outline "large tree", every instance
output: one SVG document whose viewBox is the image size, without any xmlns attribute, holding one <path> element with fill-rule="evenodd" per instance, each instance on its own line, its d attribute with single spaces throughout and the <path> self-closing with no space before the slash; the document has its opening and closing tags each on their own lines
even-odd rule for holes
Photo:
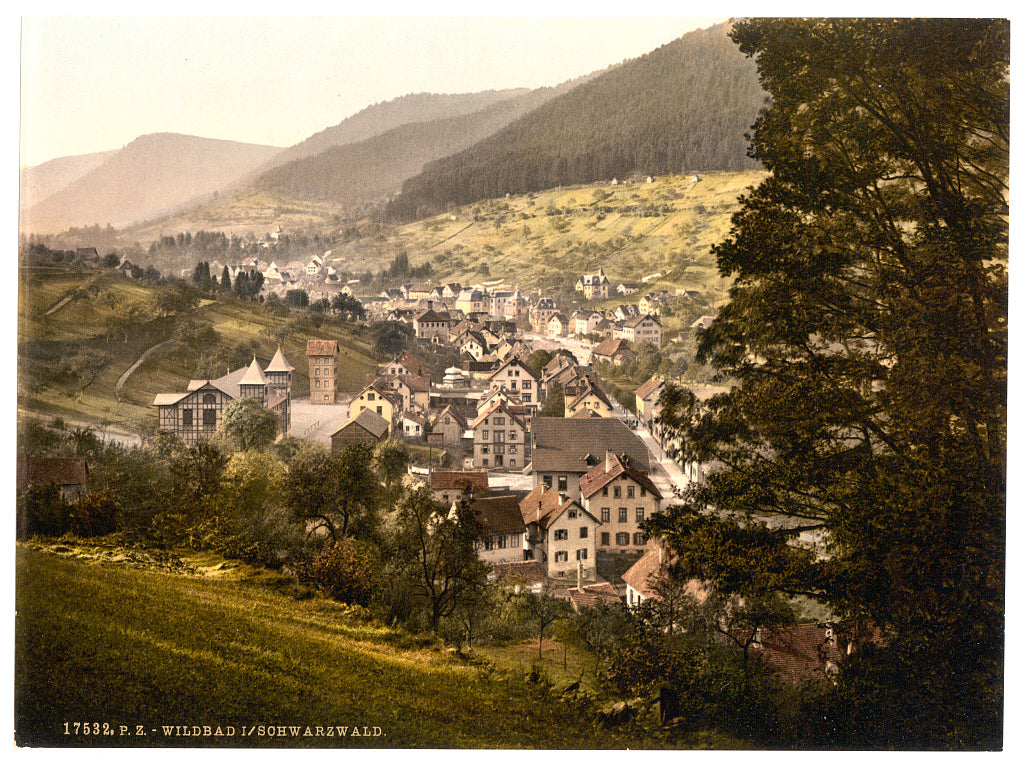
<svg viewBox="0 0 1024 770">
<path fill-rule="evenodd" d="M 666 391 L 665 420 L 683 436 L 685 455 L 714 469 L 703 485 L 688 489 L 687 500 L 655 523 L 681 554 L 700 548 L 707 558 L 684 560 L 684 567 L 721 589 L 813 595 L 843 617 L 872 619 L 887 632 L 885 645 L 851 664 L 840 689 L 847 725 L 824 739 L 863 745 L 996 746 L 1000 739 L 1005 523 L 1009 91 L 1009 24 L 995 19 L 927 20 L 755 19 L 736 23 L 731 36 L 756 63 L 772 101 L 755 123 L 751 153 L 771 174 L 743 198 L 728 239 L 715 248 L 721 272 L 733 280 L 729 303 L 699 341 L 698 357 L 739 382 L 729 393 L 701 403 L 677 388 Z M 823 551 L 810 555 L 792 547 L 796 532 L 817 532 Z M 747 525 L 716 528 L 724 511 L 751 517 Z"/>
</svg>

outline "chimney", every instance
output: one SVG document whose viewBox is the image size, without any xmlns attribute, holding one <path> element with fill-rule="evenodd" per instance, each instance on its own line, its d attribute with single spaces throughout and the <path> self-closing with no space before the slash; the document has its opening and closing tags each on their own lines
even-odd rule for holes
<svg viewBox="0 0 1024 770">
<path fill-rule="evenodd" d="M 613 466 L 615 462 L 615 456 L 610 450 L 606 450 L 605 472 L 611 473 Z"/>
<path fill-rule="evenodd" d="M 583 571 L 582 562 L 577 562 L 577 589 L 582 591 L 582 577 Z"/>
</svg>

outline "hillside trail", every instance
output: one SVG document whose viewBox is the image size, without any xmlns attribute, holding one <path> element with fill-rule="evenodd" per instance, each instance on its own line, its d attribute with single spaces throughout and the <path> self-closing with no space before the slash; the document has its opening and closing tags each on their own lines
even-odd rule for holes
<svg viewBox="0 0 1024 770">
<path fill-rule="evenodd" d="M 115 386 L 115 391 L 121 391 L 129 377 L 151 356 L 177 342 L 177 338 L 171 338 L 155 345 L 145 351 L 121 376 L 118 380 Z"/>
</svg>

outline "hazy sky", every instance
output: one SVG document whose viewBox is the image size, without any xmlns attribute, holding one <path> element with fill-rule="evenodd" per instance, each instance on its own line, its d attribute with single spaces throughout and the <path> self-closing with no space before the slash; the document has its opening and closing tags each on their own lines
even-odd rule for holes
<svg viewBox="0 0 1024 770">
<path fill-rule="evenodd" d="M 146 133 L 170 132 L 288 147 L 376 102 L 415 92 L 455 93 L 507 88 L 553 85 L 647 52 L 686 33 L 725 20 L 721 18 L 469 17 L 290 17 L 24 16 L 21 20 L 21 165 L 34 165 L 56 157 L 117 149 Z"/>
</svg>

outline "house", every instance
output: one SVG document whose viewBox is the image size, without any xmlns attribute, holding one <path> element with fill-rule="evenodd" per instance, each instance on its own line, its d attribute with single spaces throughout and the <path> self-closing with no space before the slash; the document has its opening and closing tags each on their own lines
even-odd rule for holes
<svg viewBox="0 0 1024 770">
<path fill-rule="evenodd" d="M 413 321 L 414 336 L 419 340 L 433 342 L 437 344 L 445 344 L 449 341 L 450 317 L 447 312 L 439 312 L 433 309 L 433 303 L 428 301 L 428 309 L 414 316 Z"/>
<path fill-rule="evenodd" d="M 444 299 L 457 299 L 462 290 L 461 284 L 457 283 L 449 283 L 442 286 L 441 295 Z"/>
<path fill-rule="evenodd" d="M 519 504 L 528 535 L 528 556 L 533 558 L 544 567 L 548 578 L 571 578 L 579 576 L 581 580 L 593 580 L 596 575 L 596 532 L 597 520 L 576 502 L 564 494 L 544 484 L 538 484 Z"/>
<path fill-rule="evenodd" d="M 619 338 L 636 345 L 649 343 L 657 347 L 661 347 L 661 335 L 662 325 L 650 314 L 628 318 L 622 324 L 617 334 Z"/>
<path fill-rule="evenodd" d="M 648 545 L 643 554 L 621 577 L 626 586 L 626 604 L 631 607 L 636 607 L 645 602 L 662 599 L 658 586 L 662 580 L 669 577 L 668 570 L 672 562 L 668 549 L 662 542 L 652 541 Z M 689 579 L 684 586 L 684 592 L 698 602 L 703 603 L 708 597 L 708 590 L 704 583 L 697 579 Z"/>
<path fill-rule="evenodd" d="M 510 405 L 503 401 L 498 401 L 479 414 L 470 426 L 473 433 L 473 468 L 521 470 L 528 464 L 529 449 L 527 428 L 520 416 L 515 414 Z"/>
<path fill-rule="evenodd" d="M 452 503 L 452 512 L 462 514 L 467 513 L 472 514 L 480 528 L 477 552 L 482 561 L 491 564 L 505 562 L 522 562 L 527 535 L 527 529 L 520 510 L 518 497 L 514 495 L 501 496 L 466 499 Z"/>
<path fill-rule="evenodd" d="M 428 436 L 428 443 L 433 446 L 446 447 L 456 447 L 460 445 L 463 437 L 468 428 L 468 424 L 465 418 L 449 404 L 442 410 L 432 422 Z"/>
<path fill-rule="evenodd" d="M 429 431 L 429 419 L 425 414 L 419 411 L 411 410 L 403 410 L 399 422 L 399 426 L 403 436 L 409 440 L 424 441 Z"/>
<path fill-rule="evenodd" d="M 586 412 L 588 416 L 607 417 L 614 417 L 615 411 L 610 399 L 597 384 L 588 378 L 586 387 L 579 394 L 572 397 L 565 397 L 564 417 L 576 417 L 581 411 Z"/>
<path fill-rule="evenodd" d="M 63 499 L 69 502 L 77 501 L 85 492 L 88 476 L 88 468 L 86 460 L 81 458 L 60 458 L 19 456 L 17 460 L 16 479 L 16 488 L 19 494 L 30 486 L 45 486 L 54 485 L 59 491 Z"/>
<path fill-rule="evenodd" d="M 488 378 L 488 384 L 492 387 L 503 387 L 512 394 L 517 395 L 527 409 L 534 410 L 542 403 L 541 386 L 541 378 L 531 367 L 521 361 L 518 356 L 514 355 L 503 362 Z"/>
<path fill-rule="evenodd" d="M 531 469 L 535 483 L 542 483 L 579 500 L 581 478 L 603 462 L 608 452 L 627 457 L 632 467 L 649 474 L 653 467 L 653 460 L 647 447 L 625 424 L 616 418 L 571 419 L 550 417 L 534 417 L 531 433 Z"/>
<path fill-rule="evenodd" d="M 663 496 L 647 474 L 634 467 L 627 457 L 606 451 L 604 461 L 594 467 L 579 479 L 580 499 L 584 507 L 600 521 L 598 548 L 602 550 L 638 549 L 646 546 L 646 538 L 640 527 L 649 516 L 659 511 Z"/>
<path fill-rule="evenodd" d="M 307 348 L 306 352 L 308 363 L 310 398 L 311 405 L 330 404 L 336 403 L 337 395 L 337 379 L 339 346 L 336 340 L 314 340 L 307 341 Z"/>
<path fill-rule="evenodd" d="M 544 332 L 551 317 L 558 313 L 558 309 L 553 298 L 549 297 L 543 297 L 538 299 L 537 304 L 530 308 L 529 315 L 529 322 L 532 328 L 537 331 Z"/>
<path fill-rule="evenodd" d="M 477 331 L 467 330 L 452 340 L 450 344 L 461 352 L 468 355 L 477 361 L 481 360 L 489 351 L 489 346 L 483 335 Z"/>
<path fill-rule="evenodd" d="M 619 339 L 604 339 L 591 351 L 591 360 L 619 365 L 625 362 L 631 362 L 636 360 L 636 355 L 625 340 Z"/>
<path fill-rule="evenodd" d="M 690 330 L 706 330 L 714 321 L 717 316 L 708 315 L 704 315 L 700 317 L 690 325 Z"/>
<path fill-rule="evenodd" d="M 379 382 L 390 391 L 393 396 L 398 396 L 401 400 L 401 407 L 403 411 L 416 411 L 425 412 L 429 409 L 431 381 L 429 375 L 418 376 L 412 375 L 398 375 L 379 378 Z"/>
<path fill-rule="evenodd" d="M 363 409 L 345 422 L 331 434 L 331 446 L 333 452 L 338 452 L 350 445 L 357 444 L 366 444 L 374 446 L 389 438 L 391 425 L 385 418 L 368 409 Z"/>
<path fill-rule="evenodd" d="M 455 303 L 455 308 L 461 311 L 467 315 L 485 313 L 489 308 L 489 299 L 485 292 L 478 289 L 464 289 L 458 293 Z"/>
<path fill-rule="evenodd" d="M 349 409 L 350 415 L 357 415 L 360 411 L 369 410 L 384 418 L 391 425 L 395 424 L 401 409 L 401 398 L 394 393 L 379 380 L 365 387 L 351 402 Z"/>
<path fill-rule="evenodd" d="M 579 277 L 575 285 L 575 290 L 583 294 L 585 299 L 591 299 L 595 297 L 603 298 L 607 298 L 609 294 L 610 283 L 607 277 L 603 272 L 603 268 L 599 268 L 598 274 L 583 275 Z"/>
<path fill-rule="evenodd" d="M 616 291 L 619 295 L 626 296 L 633 294 L 638 293 L 639 289 L 638 284 L 631 282 L 622 282 L 616 287 Z"/>
<path fill-rule="evenodd" d="M 100 257 L 95 247 L 77 247 L 75 250 L 75 260 L 80 263 L 88 267 L 98 267 L 100 263 Z"/>
<path fill-rule="evenodd" d="M 620 605 L 623 601 L 615 589 L 610 583 L 606 582 L 583 585 L 580 578 L 576 587 L 570 587 L 567 592 L 570 603 L 576 613 L 580 613 L 585 609 L 592 609 L 604 605 Z"/>
<path fill-rule="evenodd" d="M 568 335 L 570 328 L 569 320 L 565 315 L 560 312 L 555 312 L 549 319 L 545 328 L 547 337 L 562 337 Z"/>
<path fill-rule="evenodd" d="M 781 681 L 792 686 L 798 686 L 823 679 L 837 671 L 844 661 L 860 646 L 866 644 L 884 644 L 884 637 L 880 629 L 871 621 L 845 621 L 834 623 L 813 623 L 782 627 L 759 629 L 751 646 L 751 652 L 761 658 Z"/>
<path fill-rule="evenodd" d="M 486 495 L 489 487 L 487 470 L 465 470 L 463 471 L 431 471 L 429 478 L 429 484 L 432 498 L 439 503 L 448 504 L 462 499 L 467 496 Z"/>
<path fill-rule="evenodd" d="M 410 375 L 421 376 L 429 373 L 423 364 L 411 354 L 407 351 L 403 351 L 388 363 L 383 366 L 381 374 L 390 376 L 405 375 Z"/>
<path fill-rule="evenodd" d="M 592 333 L 596 325 L 605 319 L 604 315 L 597 311 L 581 311 L 576 312 L 571 319 L 572 327 L 572 333 L 582 337 Z"/>
<path fill-rule="evenodd" d="M 648 314 L 652 315 L 657 313 L 660 302 L 659 298 L 651 294 L 647 294 L 638 301 L 638 309 L 641 314 L 648 315 Z"/>
<path fill-rule="evenodd" d="M 248 367 L 238 369 L 214 380 L 191 380 L 183 393 L 157 393 L 153 403 L 158 412 L 158 430 L 174 434 L 188 445 L 213 437 L 220 426 L 225 408 L 233 401 L 245 397 L 253 398 L 274 413 L 278 421 L 278 434 L 287 434 L 290 429 L 291 403 L 291 368 L 279 347 L 271 365 L 274 371 L 269 374 L 260 367 L 255 357 Z"/>
<path fill-rule="evenodd" d="M 644 383 L 635 391 L 636 413 L 640 422 L 650 430 L 654 417 L 654 408 L 665 389 L 665 381 L 655 375 Z"/>
<path fill-rule="evenodd" d="M 618 322 L 623 322 L 639 315 L 639 310 L 637 305 L 633 304 L 619 304 L 613 311 L 614 320 Z"/>
<path fill-rule="evenodd" d="M 426 283 L 418 283 L 409 286 L 407 298 L 414 301 L 428 299 L 435 288 L 432 284 Z"/>
<path fill-rule="evenodd" d="M 536 594 L 543 592 L 547 582 L 547 575 L 543 566 L 533 559 L 516 562 L 501 562 L 492 564 L 491 576 L 495 582 L 513 585 L 517 592 L 522 588 Z"/>
</svg>

